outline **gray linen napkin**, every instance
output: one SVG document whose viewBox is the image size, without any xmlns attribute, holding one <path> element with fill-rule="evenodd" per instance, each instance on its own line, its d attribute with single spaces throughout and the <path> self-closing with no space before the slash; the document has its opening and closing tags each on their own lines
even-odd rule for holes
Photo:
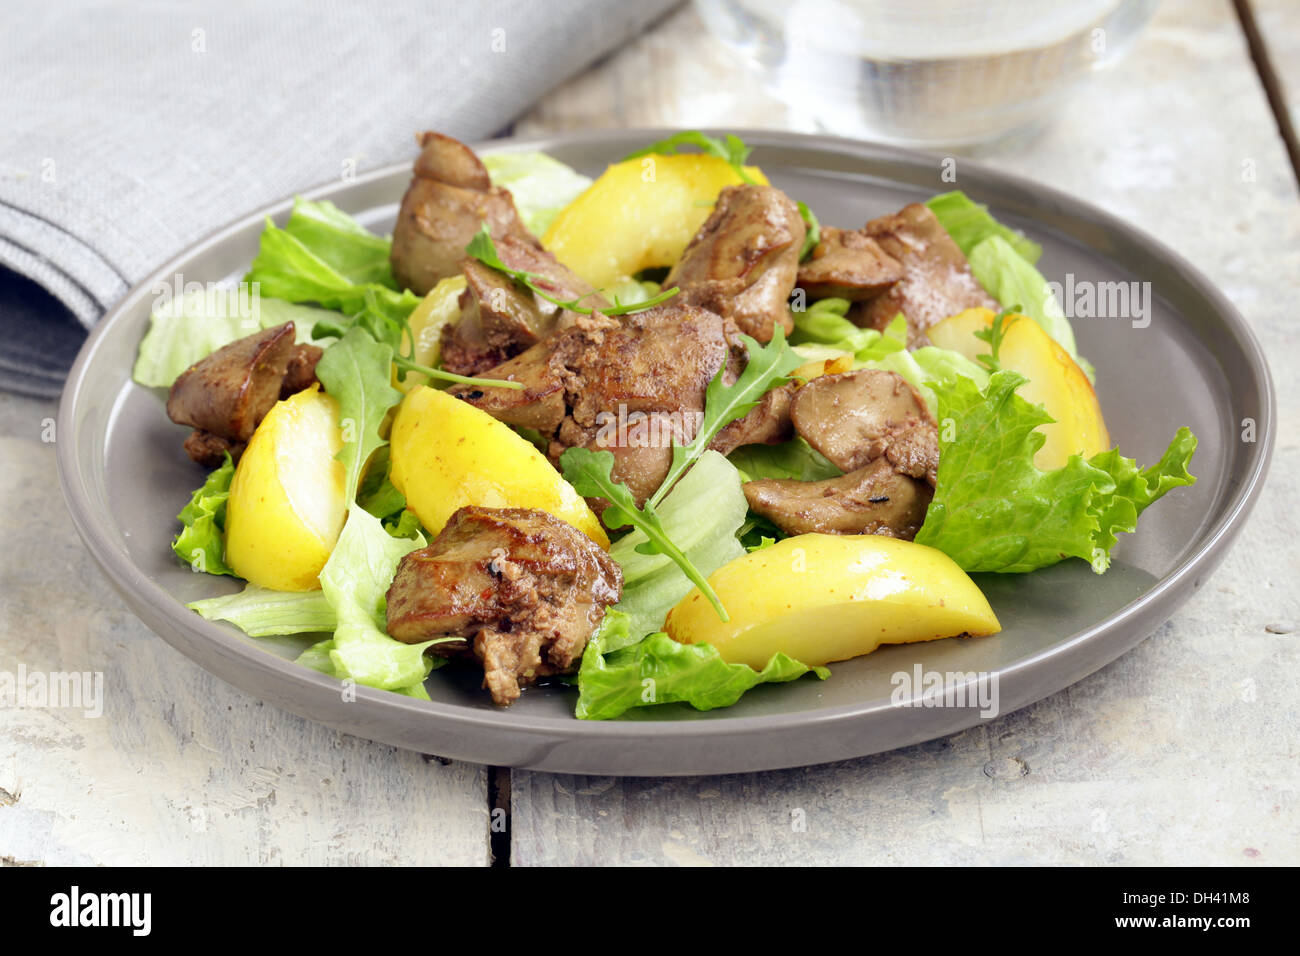
<svg viewBox="0 0 1300 956">
<path fill-rule="evenodd" d="M 63 1 L 25 5 L 0 36 L 0 264 L 42 285 L 87 328 L 159 263 L 218 226 L 269 202 L 336 176 L 415 156 L 414 132 L 432 127 L 466 139 L 491 137 L 553 87 L 659 19 L 677 0 L 434 0 L 395 0 L 367 5 L 329 0 L 270 4 L 257 0 L 188 3 Z M 43 395 L 58 387 L 47 366 L 32 360 L 43 352 L 40 328 L 0 302 L 0 386 Z"/>
</svg>

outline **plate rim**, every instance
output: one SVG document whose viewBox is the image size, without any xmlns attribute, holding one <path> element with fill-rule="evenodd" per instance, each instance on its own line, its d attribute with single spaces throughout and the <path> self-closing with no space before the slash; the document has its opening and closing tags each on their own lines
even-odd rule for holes
<svg viewBox="0 0 1300 956">
<path fill-rule="evenodd" d="M 1130 602 L 1064 640 L 997 669 L 999 680 L 1015 679 L 1049 661 L 1066 657 L 1098 636 L 1176 599 L 1194 573 L 1214 570 L 1257 501 L 1266 478 L 1276 439 L 1276 393 L 1267 359 L 1254 330 L 1229 299 L 1199 268 L 1158 238 L 1094 204 L 1036 180 L 963 157 L 959 163 L 986 181 L 1034 194 L 1073 218 L 1084 218 L 1141 243 L 1174 268 L 1231 331 L 1253 376 L 1261 410 L 1260 435 L 1249 452 L 1246 479 L 1229 491 L 1226 506 L 1176 565 Z M 277 218 L 292 209 L 291 195 L 224 224 L 176 253 L 139 282 L 94 326 L 79 351 L 58 402 L 56 456 L 59 483 L 75 527 L 93 558 L 133 611 L 140 615 L 138 600 L 150 604 L 194 639 L 213 642 L 212 650 L 296 684 L 305 691 L 338 696 L 339 681 L 259 648 L 227 625 L 203 619 L 181 604 L 128 558 L 106 521 L 94 512 L 87 491 L 76 478 L 74 411 L 98 352 L 149 290 L 185 263 L 267 217 Z M 452 732 L 464 729 L 545 738 L 580 736 L 611 740 L 656 738 L 656 742 L 719 736 L 747 736 L 857 720 L 895 708 L 889 704 L 856 703 L 790 713 L 683 720 L 583 721 L 575 718 L 531 714 L 523 722 L 507 709 L 489 710 L 436 701 L 422 701 L 358 685 L 357 702 L 381 708 L 389 718 L 437 718 Z M 755 148 L 792 146 L 868 159 L 935 165 L 943 158 L 937 154 L 843 137 L 732 127 L 705 129 L 706 133 L 734 132 Z M 470 144 L 481 152 L 510 152 L 627 139 L 652 142 L 678 130 L 658 127 L 592 130 L 486 140 Z M 366 170 L 345 183 L 335 178 L 295 194 L 309 199 L 336 196 L 410 170 L 409 160 Z M 146 623 L 159 637 L 195 660 L 189 649 Z M 1033 698 L 1038 699 L 1081 680 L 1083 675 Z M 1150 634 L 1143 634 L 1107 661 L 1115 659 Z M 129 367 L 115 396 L 132 383 Z"/>
</svg>

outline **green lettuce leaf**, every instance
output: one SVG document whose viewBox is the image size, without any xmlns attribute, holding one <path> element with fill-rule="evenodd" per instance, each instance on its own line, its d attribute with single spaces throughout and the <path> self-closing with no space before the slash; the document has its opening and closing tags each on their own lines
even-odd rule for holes
<svg viewBox="0 0 1300 956">
<path fill-rule="evenodd" d="M 294 321 L 297 340 L 316 342 L 342 333 L 353 315 L 365 309 L 381 313 L 400 325 L 419 302 L 419 296 L 397 289 L 389 266 L 390 240 L 374 235 L 331 203 L 296 200 L 287 224 L 281 229 L 268 220 L 261 237 L 259 253 L 241 288 L 206 288 L 171 296 L 154 310 L 149 330 L 141 344 L 132 377 L 148 387 L 169 387 L 186 368 L 224 345 L 262 329 Z M 318 336 L 314 331 L 317 323 L 323 324 Z"/>
<path fill-rule="evenodd" d="M 1043 249 L 1022 234 L 999 223 L 989 214 L 985 206 L 975 203 L 959 190 L 933 196 L 926 204 L 968 259 L 972 272 L 981 285 L 1006 309 L 1013 309 L 1032 318 L 1071 355 L 1091 380 L 1095 382 L 1095 372 L 1091 364 L 1079 355 L 1072 327 L 1046 279 L 1035 267 Z"/>
<path fill-rule="evenodd" d="M 151 313 L 149 329 L 142 340 L 133 371 L 133 379 L 143 386 L 168 388 L 190 366 L 223 346 L 255 332 L 291 321 L 295 322 L 295 337 L 297 342 L 316 342 L 311 333 L 318 320 L 332 315 L 328 311 L 263 296 L 242 299 L 225 287 L 218 289 L 204 289 L 169 298 Z"/>
<path fill-rule="evenodd" d="M 405 645 L 386 634 L 386 594 L 402 557 L 426 543 L 418 531 L 411 537 L 390 535 L 378 518 L 359 506 L 350 508 L 341 535 L 320 575 L 321 590 L 338 618 L 329 655 L 335 676 L 385 690 L 400 690 L 422 682 L 433 665 L 423 652 L 436 641 Z M 355 326 L 327 349 L 317 366 L 317 375 L 339 405 L 339 421 L 345 437 L 339 457 L 346 469 L 346 500 L 355 501 L 365 463 L 384 442 L 378 431 L 389 409 L 402 397 L 391 385 L 393 347 L 375 341 L 365 329 Z"/>
<path fill-rule="evenodd" d="M 1036 264 L 1042 253 L 1042 247 L 1021 233 L 1001 224 L 989 214 L 986 206 L 974 202 L 961 191 L 952 191 L 932 197 L 926 204 L 964 254 L 968 256 L 979 243 L 991 236 L 999 236 L 1011 245 L 1015 251 L 1031 265 Z"/>
<path fill-rule="evenodd" d="M 777 652 L 760 672 L 742 664 L 728 664 L 710 644 L 681 644 L 658 632 L 632 644 L 628 617 L 611 608 L 598 633 L 589 640 L 583 656 L 578 677 L 579 698 L 574 715 L 581 719 L 600 720 L 616 718 L 631 708 L 682 701 L 701 711 L 731 706 L 747 691 L 762 683 L 791 681 L 811 672 L 823 680 L 831 674 L 826 667 L 810 667 Z"/>
<path fill-rule="evenodd" d="M 372 233 L 329 201 L 307 201 L 297 197 L 284 231 L 295 238 L 315 256 L 352 283 L 362 285 L 373 283 L 392 289 L 397 288 L 390 266 L 391 241 Z"/>
<path fill-rule="evenodd" d="M 932 346 L 925 346 L 912 351 L 903 350 L 891 353 L 881 358 L 859 363 L 859 367 L 868 367 L 895 372 L 915 388 L 926 402 L 932 414 L 937 415 L 939 402 L 931 383 L 945 381 L 955 376 L 962 376 L 974 382 L 981 388 L 988 383 L 988 370 L 957 352 Z"/>
<path fill-rule="evenodd" d="M 1046 439 L 1038 427 L 1053 421 L 1041 406 L 1032 405 L 1014 393 L 1027 379 L 1013 371 L 994 372 L 983 391 L 969 378 L 956 377 L 935 387 L 939 398 L 939 420 L 953 425 L 940 429 L 940 460 L 936 492 L 916 541 L 943 550 L 966 571 L 1028 572 L 1074 556 L 1090 562 L 1097 574 L 1107 570 L 1116 532 L 1134 531 L 1139 513 L 1169 490 L 1196 481 L 1186 469 L 1197 443 L 1187 428 L 1181 429 L 1158 464 L 1143 470 L 1113 450 L 1086 460 L 1076 454 L 1061 468 L 1044 473 L 1032 461 Z"/>
<path fill-rule="evenodd" d="M 275 591 L 249 583 L 238 593 L 191 602 L 187 606 L 209 621 L 225 620 L 252 637 L 276 636 L 334 631 L 337 621 L 336 614 L 321 591 L 295 592 Z"/>
<path fill-rule="evenodd" d="M 1107 552 L 1116 542 L 1116 532 L 1135 532 L 1138 517 L 1146 507 L 1173 488 L 1195 484 L 1196 479 L 1187 469 L 1197 446 L 1197 439 L 1187 427 L 1181 427 L 1157 464 L 1144 469 L 1139 468 L 1134 460 L 1121 456 L 1116 448 L 1090 458 L 1090 464 L 1107 472 L 1115 483 L 1115 492 L 1108 497 L 1099 498 L 1094 504 L 1093 511 L 1099 521 L 1098 546 Z"/>
<path fill-rule="evenodd" d="M 224 528 L 226 508 L 235 467 L 229 453 L 225 453 L 224 463 L 210 474 L 201 487 L 194 492 L 189 502 L 177 517 L 184 526 L 171 545 L 175 554 L 195 571 L 216 574 L 235 575 L 224 559 Z"/>
<path fill-rule="evenodd" d="M 387 533 L 397 538 L 415 538 L 424 536 L 424 530 L 417 515 L 409 509 L 404 508 L 394 517 L 383 521 L 383 526 Z"/>
<path fill-rule="evenodd" d="M 312 645 L 296 658 L 296 663 L 340 680 L 347 679 L 345 675 L 340 675 L 336 669 L 331 655 L 335 648 L 335 641 L 331 638 Z M 429 695 L 422 681 L 403 687 L 391 688 L 389 692 L 429 701 Z M 441 663 L 443 659 L 436 659 L 433 663 L 434 670 Z"/>
<path fill-rule="evenodd" d="M 822 346 L 853 354 L 860 361 L 874 360 L 906 349 L 906 320 L 900 315 L 883 332 L 859 327 L 846 317 L 851 304 L 847 299 L 831 297 L 814 301 L 806 310 L 792 312 L 794 328 L 789 341 L 800 346 Z"/>
<path fill-rule="evenodd" d="M 926 401 L 932 414 L 937 412 L 938 402 L 929 382 L 943 381 L 954 375 L 966 376 L 982 387 L 987 383 L 988 374 L 986 369 L 957 352 L 930 345 L 908 352 L 906 322 L 903 316 L 897 316 L 883 332 L 857 327 L 846 316 L 851 303 L 846 299 L 827 298 L 818 300 L 802 313 L 794 313 L 795 330 L 791 337 L 806 358 L 831 357 L 825 354 L 810 354 L 809 350 L 824 349 L 853 354 L 855 368 L 873 368 L 895 372 L 915 388 Z M 788 477 L 780 474 L 748 472 L 756 477 Z M 764 452 L 750 453 L 762 460 Z M 743 463 L 737 462 L 738 466 L 746 470 Z"/>
<path fill-rule="evenodd" d="M 837 477 L 842 474 L 841 470 L 814 449 L 801 437 L 797 436 L 790 441 L 773 445 L 748 445 L 737 448 L 727 458 L 741 471 L 744 482 L 768 478 L 807 481 L 816 481 Z"/>
<path fill-rule="evenodd" d="M 330 657 L 336 675 L 370 687 L 392 690 L 422 682 L 432 668 L 432 661 L 424 655 L 427 648 L 445 638 L 411 645 L 395 640 L 386 633 L 386 594 L 402 557 L 425 544 L 423 537 L 409 538 L 395 537 L 385 531 L 381 523 L 362 508 L 351 508 L 338 542 L 319 577 L 324 595 L 338 617 Z"/>
<path fill-rule="evenodd" d="M 979 282 L 1005 309 L 1013 309 L 1031 318 L 1062 346 L 1089 376 L 1090 380 L 1095 380 L 1095 373 L 1090 363 L 1080 357 L 1071 325 L 1046 279 L 1032 264 L 1017 253 L 1014 247 L 999 235 L 984 239 L 974 248 L 968 257 L 972 271 Z"/>
<path fill-rule="evenodd" d="M 528 230 L 537 237 L 542 237 L 558 213 L 591 185 L 592 180 L 552 157 L 540 152 L 505 152 L 485 155 L 481 158 L 493 184 L 508 189 L 512 195 L 521 219 Z"/>
<path fill-rule="evenodd" d="M 312 203 L 297 199 L 288 224 L 283 229 L 268 218 L 261 236 L 259 251 L 244 282 L 260 284 L 261 294 L 293 302 L 311 302 L 351 316 L 368 307 L 403 321 L 419 302 L 419 297 L 408 290 L 398 291 L 386 266 L 390 241 L 373 235 L 328 203 Z"/>
<path fill-rule="evenodd" d="M 716 451 L 709 451 L 686 473 L 657 509 L 664 531 L 705 578 L 720 567 L 745 553 L 736 536 L 744 521 L 748 507 L 736 468 Z M 665 615 L 694 587 L 690 579 L 666 554 L 640 552 L 648 539 L 642 531 L 634 530 L 612 544 L 609 554 L 623 568 L 624 588 L 618 609 L 627 615 L 636 640 L 663 627 Z"/>
</svg>

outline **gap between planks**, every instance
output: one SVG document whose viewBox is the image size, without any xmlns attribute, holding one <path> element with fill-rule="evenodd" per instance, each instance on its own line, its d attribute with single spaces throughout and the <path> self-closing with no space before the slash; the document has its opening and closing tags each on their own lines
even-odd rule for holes
<svg viewBox="0 0 1300 956">
<path fill-rule="evenodd" d="M 1250 0 L 1233 0 L 1233 6 L 1245 36 L 1251 60 L 1260 79 L 1268 103 L 1289 158 L 1293 174 L 1300 186 L 1300 142 L 1287 105 L 1285 91 L 1270 56 L 1267 44 L 1260 30 L 1250 5 Z"/>
</svg>

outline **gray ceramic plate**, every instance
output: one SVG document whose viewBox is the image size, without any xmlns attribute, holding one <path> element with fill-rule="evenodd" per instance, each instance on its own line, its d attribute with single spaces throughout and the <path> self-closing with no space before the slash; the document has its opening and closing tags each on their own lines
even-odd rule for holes
<svg viewBox="0 0 1300 956">
<path fill-rule="evenodd" d="M 1250 330 L 1224 296 L 1177 254 L 1100 210 L 1038 185 L 962 162 L 960 187 L 1045 246 L 1040 267 L 1050 279 L 1149 281 L 1154 291 L 1151 323 L 1139 330 L 1123 319 L 1076 319 L 1080 350 L 1098 366 L 1098 393 L 1114 439 L 1127 455 L 1150 464 L 1179 425 L 1189 425 L 1201 439 L 1193 467 L 1199 484 L 1173 493 L 1143 516 L 1140 534 L 1124 538 L 1110 572 L 1098 577 L 1080 560 L 1023 576 L 984 576 L 980 581 L 1005 628 L 997 637 L 893 647 L 834 667 L 832 679 L 757 688 L 733 708 L 700 714 L 682 705 L 643 709 L 630 719 L 600 723 L 572 718 L 572 692 L 560 687 L 534 688 L 507 711 L 493 708 L 469 669 L 444 668 L 427 681 L 432 703 L 362 688 L 347 702 L 336 682 L 290 662 L 303 642 L 250 640 L 228 625 L 208 623 L 185 608 L 185 602 L 236 588 L 234 582 L 194 574 L 174 560 L 168 546 L 178 512 L 203 476 L 180 450 L 185 431 L 165 418 L 162 393 L 133 385 L 129 376 L 158 280 L 213 282 L 239 278 L 256 252 L 264 214 L 285 221 L 289 200 L 226 227 L 159 269 L 104 319 L 83 348 L 63 395 L 57 462 L 76 528 L 111 581 L 147 625 L 210 672 L 262 699 L 339 729 L 390 744 L 459 759 L 552 771 L 624 775 L 703 774 L 798 766 L 869 754 L 953 733 L 981 720 L 975 708 L 897 706 L 891 676 L 920 664 L 927 671 L 997 674 L 1001 712 L 1018 708 L 1070 685 L 1137 645 L 1207 578 L 1243 522 L 1262 483 L 1273 440 L 1273 400 L 1265 360 Z M 758 132 L 746 135 L 770 180 L 811 205 L 826 224 L 850 227 L 946 188 L 937 158 L 853 141 Z M 487 144 L 485 150 L 542 149 L 591 175 L 664 131 L 623 131 Z M 410 173 L 402 165 L 315 190 L 381 233 L 390 229 Z M 1255 420 L 1256 442 L 1241 441 L 1242 419 Z"/>
</svg>

